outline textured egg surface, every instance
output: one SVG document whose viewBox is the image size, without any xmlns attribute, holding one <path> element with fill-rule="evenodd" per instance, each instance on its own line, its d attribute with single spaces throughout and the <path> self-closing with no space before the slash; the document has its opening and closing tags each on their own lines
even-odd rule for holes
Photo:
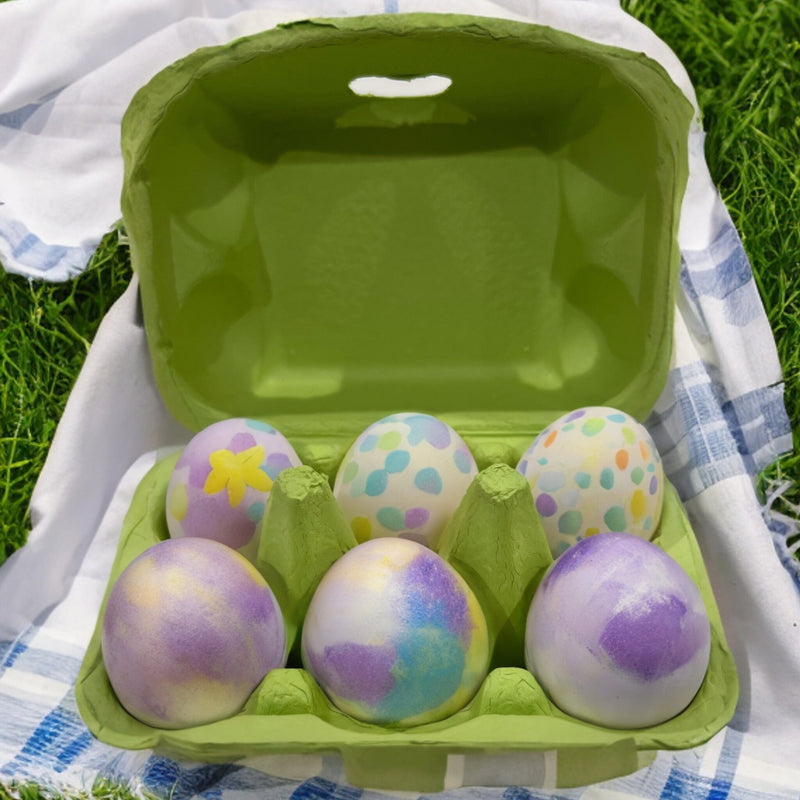
<svg viewBox="0 0 800 800">
<path fill-rule="evenodd" d="M 168 488 L 166 505 L 168 529 L 172 537 L 190 536 L 216 540 L 240 552 L 255 563 L 258 541 L 257 532 L 273 482 L 281 470 L 302 464 L 290 443 L 280 432 L 267 423 L 243 418 L 233 418 L 212 424 L 195 435 L 184 449 L 172 473 Z"/>
<path fill-rule="evenodd" d="M 162 728 L 182 728 L 226 718 L 238 712 L 257 685 L 271 669 L 285 665 L 286 641 L 282 613 L 270 588 L 252 564 L 235 551 L 212 540 L 197 538 L 167 539 L 147 549 L 124 569 L 110 592 L 102 627 L 102 654 L 110 682 L 121 704 L 135 717 L 149 725 Z"/>
<path fill-rule="evenodd" d="M 526 664 L 556 705 L 568 714 L 600 725 L 615 728 L 641 728 L 662 723 L 684 710 L 701 686 L 708 667 L 710 650 L 710 624 L 699 590 L 681 565 L 654 544 L 628 534 L 607 532 L 581 541 L 558 558 L 547 572 L 533 598 L 526 624 Z"/>
<path fill-rule="evenodd" d="M 488 635 L 484 615 L 472 591 L 454 569 L 430 549 L 413 541 L 396 538 L 381 538 L 358 545 L 339 559 L 323 577 L 309 607 L 302 634 L 302 662 L 339 709 L 360 720 L 377 724 L 414 725 L 441 719 L 459 710 L 472 698 L 486 675 L 489 657 Z"/>
<path fill-rule="evenodd" d="M 358 541 L 390 536 L 411 539 L 435 548 L 441 532 L 463 497 L 477 470 L 474 458 L 464 442 L 452 427 L 430 415 L 410 412 L 391 415 L 369 426 L 356 440 L 346 454 L 338 470 L 334 486 L 334 494 Z"/>
<path fill-rule="evenodd" d="M 516 468 L 528 480 L 553 556 L 557 557 L 573 544 L 602 531 L 627 532 L 649 540 L 654 534 L 660 521 L 664 487 L 663 467 L 658 451 L 647 430 L 628 414 L 613 408 L 597 406 L 578 409 L 561 417 L 544 429 L 527 450 Z"/>
</svg>

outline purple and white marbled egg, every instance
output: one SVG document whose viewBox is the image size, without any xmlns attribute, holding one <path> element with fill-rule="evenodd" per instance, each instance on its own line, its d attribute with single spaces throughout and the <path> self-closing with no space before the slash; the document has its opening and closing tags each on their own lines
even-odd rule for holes
<svg viewBox="0 0 800 800">
<path fill-rule="evenodd" d="M 710 649 L 710 624 L 700 592 L 684 568 L 656 545 L 629 534 L 607 532 L 582 540 L 565 551 L 548 570 L 532 601 L 527 620 L 525 645 L 527 666 L 556 705 L 572 716 L 610 728 L 642 728 L 662 723 L 684 710 L 700 688 L 708 668 Z"/>
<path fill-rule="evenodd" d="M 172 473 L 168 487 L 166 505 L 168 529 L 173 538 L 184 536 L 212 539 L 239 551 L 254 563 L 257 555 L 259 526 L 273 482 L 281 470 L 302 464 L 288 440 L 272 426 L 264 422 L 242 418 L 232 418 L 212 424 L 195 435 L 184 449 Z"/>
<path fill-rule="evenodd" d="M 337 707 L 359 720 L 377 724 L 417 725 L 441 719 L 458 711 L 474 696 L 485 676 L 490 655 L 486 620 L 475 595 L 454 568 L 427 547 L 409 540 L 385 537 L 366 542 L 345 553 L 327 572 L 317 588 L 306 615 L 302 636 L 302 661 Z"/>
<path fill-rule="evenodd" d="M 183 728 L 219 720 L 237 713 L 268 671 L 286 664 L 286 638 L 282 614 L 273 592 L 258 571 L 241 554 L 215 541 L 199 538 L 167 539 L 147 549 L 130 563 L 120 575 L 110 592 L 102 624 L 102 653 L 109 679 L 118 699 L 130 714 L 150 726 L 162 728 Z"/>
</svg>

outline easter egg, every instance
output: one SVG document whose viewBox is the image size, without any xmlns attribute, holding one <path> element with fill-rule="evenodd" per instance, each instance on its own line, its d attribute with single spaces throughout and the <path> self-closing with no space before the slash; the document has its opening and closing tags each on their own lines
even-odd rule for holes
<svg viewBox="0 0 800 800">
<path fill-rule="evenodd" d="M 554 558 L 563 553 L 566 548 L 587 537 L 603 531 L 629 533 L 649 540 L 653 536 L 660 521 L 664 488 L 663 466 L 657 449 L 647 430 L 631 416 L 614 408 L 597 406 L 578 409 L 561 417 L 544 429 L 525 452 L 516 468 L 530 483 L 536 506 Z"/>
<path fill-rule="evenodd" d="M 113 585 L 103 619 L 101 640 L 103 659 L 109 679 L 120 703 L 132 715 L 146 724 L 161 728 L 182 728 L 219 720 L 237 713 L 268 671 L 286 664 L 286 638 L 282 614 L 272 590 L 254 566 L 237 552 L 217 542 L 200 538 L 166 539 L 146 550 L 128 565 Z"/>
<path fill-rule="evenodd" d="M 477 471 L 474 459 L 465 443 L 452 427 L 430 415 L 410 412 L 391 415 L 369 426 L 356 440 L 346 454 L 337 472 L 333 492 L 358 541 L 391 536 L 414 540 L 434 548 L 443 529 L 460 502 Z"/>
<path fill-rule="evenodd" d="M 337 707 L 353 717 L 369 723 L 409 726 L 441 719 L 461 709 L 473 696 L 488 672 L 489 648 L 486 620 L 474 594 L 457 572 L 437 554 L 419 543 L 398 538 L 380 538 L 358 545 L 336 561 L 320 582 L 310 604 L 303 628 L 301 647 L 303 663 Z"/>
<path fill-rule="evenodd" d="M 254 563 L 257 555 L 259 524 L 262 518 L 273 481 L 282 470 L 302 464 L 291 445 L 281 433 L 267 423 L 243 418 L 232 418 L 212 424 L 195 435 L 183 450 L 175 466 L 167 489 L 166 512 L 168 528 L 172 537 L 188 536 L 212 539 L 239 551 Z"/>
<path fill-rule="evenodd" d="M 629 534 L 608 532 L 581 541 L 558 558 L 546 573 L 532 600 L 526 624 L 525 651 L 527 666 L 556 705 L 571 716 L 610 728 L 642 728 L 662 723 L 684 710 L 701 687 L 710 661 L 710 624 L 699 590 L 685 570 L 673 558 L 652 543 Z"/>
</svg>

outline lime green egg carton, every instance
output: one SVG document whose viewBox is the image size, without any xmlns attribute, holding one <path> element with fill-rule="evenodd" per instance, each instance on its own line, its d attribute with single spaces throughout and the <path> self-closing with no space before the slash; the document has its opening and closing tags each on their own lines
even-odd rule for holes
<svg viewBox="0 0 800 800">
<path fill-rule="evenodd" d="M 701 689 L 685 711 L 659 726 L 635 730 L 607 729 L 576 720 L 555 707 L 523 665 L 526 609 L 551 558 L 529 487 L 514 467 L 537 433 L 562 413 L 584 405 L 611 405 L 643 419 L 663 389 L 670 357 L 674 290 L 679 264 L 677 225 L 687 174 L 687 139 L 692 107 L 660 66 L 643 55 L 601 45 L 537 25 L 458 15 L 411 14 L 305 21 L 197 52 L 164 70 L 136 95 L 123 121 L 123 209 L 157 386 L 174 417 L 193 431 L 233 416 L 267 420 L 289 439 L 304 464 L 278 475 L 262 525 L 258 565 L 280 600 L 292 646 L 287 668 L 270 672 L 238 716 L 194 728 L 161 731 L 132 718 L 117 701 L 105 671 L 100 644 L 103 609 L 77 683 L 78 706 L 94 736 L 117 747 L 155 750 L 189 760 L 225 761 L 261 754 L 339 752 L 352 784 L 433 792 L 451 784 L 454 764 L 522 752 L 545 760 L 551 784 L 580 785 L 632 772 L 659 748 L 682 749 L 705 742 L 731 718 L 739 692 L 736 673 L 696 539 L 675 491 L 667 485 L 662 518 L 653 540 L 683 566 L 700 589 L 712 627 L 711 664 Z M 469 582 L 486 615 L 493 648 L 491 670 L 470 705 L 445 720 L 403 730 L 360 723 L 337 710 L 300 664 L 297 641 L 313 590 L 330 564 L 356 543 L 329 489 L 347 448 L 368 425 L 396 411 L 430 412 L 451 425 L 468 443 L 480 470 L 440 540 L 438 550 Z M 159 462 L 141 482 L 124 523 L 109 588 L 132 558 L 167 536 L 164 499 L 175 457 Z"/>
</svg>

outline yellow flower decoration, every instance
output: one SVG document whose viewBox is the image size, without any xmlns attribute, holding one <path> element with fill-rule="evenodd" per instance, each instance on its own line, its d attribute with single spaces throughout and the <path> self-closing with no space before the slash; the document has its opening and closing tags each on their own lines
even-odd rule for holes
<svg viewBox="0 0 800 800">
<path fill-rule="evenodd" d="M 258 445 L 235 454 L 226 448 L 210 453 L 209 460 L 212 470 L 204 485 L 204 491 L 209 495 L 227 488 L 229 504 L 235 508 L 243 499 L 248 486 L 267 493 L 272 488 L 273 481 L 260 467 L 264 457 L 264 445 Z"/>
</svg>

